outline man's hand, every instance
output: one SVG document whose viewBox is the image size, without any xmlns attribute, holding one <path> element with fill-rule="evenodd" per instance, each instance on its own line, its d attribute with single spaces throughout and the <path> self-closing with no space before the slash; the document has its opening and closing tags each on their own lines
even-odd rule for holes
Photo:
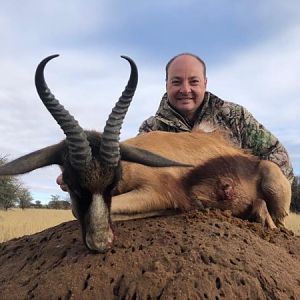
<svg viewBox="0 0 300 300">
<path fill-rule="evenodd" d="M 64 183 L 62 174 L 61 174 L 57 177 L 56 182 L 60 187 L 62 191 L 68 192 L 68 186 Z"/>
</svg>

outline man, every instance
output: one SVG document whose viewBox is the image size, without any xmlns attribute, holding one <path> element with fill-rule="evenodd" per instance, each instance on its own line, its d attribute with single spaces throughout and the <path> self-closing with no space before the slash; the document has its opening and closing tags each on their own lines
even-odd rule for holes
<svg viewBox="0 0 300 300">
<path fill-rule="evenodd" d="M 224 101 L 206 90 L 207 83 L 205 63 L 198 56 L 188 53 L 182 53 L 172 58 L 166 66 L 166 88 L 167 92 L 163 97 L 156 115 L 149 118 L 143 122 L 139 130 L 139 134 L 157 130 L 164 131 L 175 132 L 190 131 L 197 128 L 207 126 L 211 128 L 220 128 L 224 129 L 228 132 L 233 143 L 244 149 L 247 149 L 260 158 L 272 161 L 278 165 L 291 184 L 294 178 L 292 166 L 287 151 L 275 136 L 273 135 L 261 124 L 242 106 L 229 102 Z M 61 175 L 57 178 L 57 182 L 63 190 L 67 190 Z"/>
<path fill-rule="evenodd" d="M 166 66 L 166 88 L 167 92 L 163 97 L 156 115 L 149 118 L 143 122 L 139 130 L 139 134 L 157 130 L 174 132 L 189 131 L 195 128 L 207 126 L 214 128 L 220 128 L 224 129 L 229 133 L 231 140 L 241 148 L 250 150 L 255 155 L 262 159 L 269 160 L 277 164 L 292 185 L 294 177 L 292 166 L 287 151 L 276 137 L 261 124 L 242 106 L 229 102 L 224 101 L 206 90 L 207 83 L 205 63 L 198 56 L 188 53 L 182 53 L 172 58 Z"/>
</svg>

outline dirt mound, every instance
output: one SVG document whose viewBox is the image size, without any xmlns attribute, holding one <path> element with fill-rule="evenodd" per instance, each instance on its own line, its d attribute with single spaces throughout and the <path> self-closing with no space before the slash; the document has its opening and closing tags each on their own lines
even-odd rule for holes
<svg viewBox="0 0 300 300">
<path fill-rule="evenodd" d="M 117 237 L 114 248 L 105 254 L 90 254 L 82 243 L 78 223 L 74 221 L 62 224 L 31 236 L 24 237 L 0 244 L 0 281 L 1 299 L 223 299 L 300 299 L 300 237 L 296 237 L 289 231 L 277 229 L 273 231 L 263 229 L 260 225 L 246 222 L 232 217 L 228 214 L 217 211 L 194 212 L 186 214 L 115 223 L 115 230 Z"/>
</svg>

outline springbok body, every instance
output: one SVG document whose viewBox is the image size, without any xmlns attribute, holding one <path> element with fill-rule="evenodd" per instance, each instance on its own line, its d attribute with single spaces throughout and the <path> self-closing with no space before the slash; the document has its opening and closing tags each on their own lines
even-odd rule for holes
<svg viewBox="0 0 300 300">
<path fill-rule="evenodd" d="M 67 139 L 59 143 L 31 153 L 0 167 L 0 176 L 22 174 L 54 163 L 62 167 L 63 179 L 68 186 L 74 212 L 80 223 L 85 244 L 92 251 L 104 251 L 111 247 L 114 237 L 111 225 L 111 211 L 114 218 L 133 218 L 164 214 L 170 210 L 188 210 L 195 206 L 212 207 L 231 210 L 233 215 L 258 221 L 272 228 L 283 224 L 284 218 L 288 214 L 291 195 L 290 184 L 276 165 L 268 161 L 262 161 L 236 148 L 226 141 L 221 132 L 206 133 L 202 132 L 184 133 L 153 132 L 119 143 L 119 135 L 122 123 L 137 85 L 137 69 L 132 59 L 125 57 L 131 64 L 131 74 L 127 86 L 108 119 L 103 134 L 91 131 L 84 131 L 73 117 L 64 108 L 49 90 L 44 79 L 44 66 L 54 55 L 43 60 L 39 65 L 36 72 L 36 86 L 39 95 L 46 107 L 65 133 Z"/>
<path fill-rule="evenodd" d="M 204 207 L 218 208 L 231 211 L 236 216 L 260 222 L 271 228 L 284 225 L 284 218 L 288 215 L 291 197 L 291 188 L 289 183 L 278 166 L 269 161 L 261 160 L 232 145 L 226 139 L 221 131 L 217 130 L 209 133 L 201 131 L 188 133 L 151 132 L 128 140 L 123 143 L 144 149 L 176 161 L 194 165 L 194 167 L 153 168 L 138 164 L 122 162 L 122 176 L 116 188 L 112 202 L 112 215 L 132 215 L 179 208 L 184 211 L 200 204 Z"/>
</svg>

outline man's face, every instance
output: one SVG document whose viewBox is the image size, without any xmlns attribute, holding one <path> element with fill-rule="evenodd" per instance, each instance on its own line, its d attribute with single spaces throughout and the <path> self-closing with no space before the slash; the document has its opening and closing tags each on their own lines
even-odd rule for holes
<svg viewBox="0 0 300 300">
<path fill-rule="evenodd" d="M 183 55 L 178 57 L 173 61 L 169 67 L 168 72 L 168 78 L 166 84 L 167 93 L 170 104 L 189 120 L 192 120 L 196 111 L 202 103 L 204 99 L 204 95 L 206 90 L 207 80 L 204 76 L 203 71 L 203 65 L 197 59 L 192 56 L 188 55 Z"/>
</svg>

